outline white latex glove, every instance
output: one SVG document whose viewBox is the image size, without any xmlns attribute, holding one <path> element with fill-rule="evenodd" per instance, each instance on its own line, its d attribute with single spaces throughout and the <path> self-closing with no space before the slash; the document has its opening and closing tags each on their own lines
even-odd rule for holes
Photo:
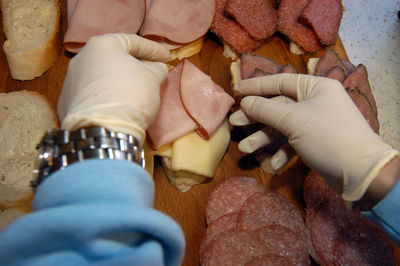
<svg viewBox="0 0 400 266">
<path fill-rule="evenodd" d="M 70 62 L 58 104 L 58 113 L 62 128 L 70 130 L 93 125 L 102 126 L 112 131 L 116 131 L 134 135 L 142 145 L 145 138 L 145 132 L 150 124 L 154 119 L 158 111 L 160 103 L 160 86 L 166 77 L 168 70 L 164 63 L 152 61 L 163 61 L 168 60 L 170 54 L 167 48 L 157 43 L 132 34 L 108 34 L 91 38 L 83 48 Z M 151 61 L 140 61 L 142 59 Z"/>
<path fill-rule="evenodd" d="M 288 74 L 279 74 L 239 81 L 234 90 L 243 95 L 283 95 L 287 97 L 287 102 L 281 100 L 277 101 L 258 96 L 248 96 L 243 98 L 241 102 L 241 108 L 246 115 L 257 121 L 261 122 L 277 129 L 288 138 L 290 144 L 304 161 L 308 165 L 319 173 L 333 189 L 341 193 L 344 199 L 350 201 L 355 201 L 360 199 L 379 172 L 398 152 L 382 140 L 370 127 L 342 86 L 340 82 L 331 79 L 306 75 Z M 231 124 L 236 125 L 235 119 L 230 119 Z M 298 101 L 294 102 L 289 99 Z"/>
</svg>

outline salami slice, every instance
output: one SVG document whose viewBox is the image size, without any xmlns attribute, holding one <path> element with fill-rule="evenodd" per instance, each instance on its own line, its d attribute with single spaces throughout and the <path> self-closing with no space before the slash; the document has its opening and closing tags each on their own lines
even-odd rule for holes
<svg viewBox="0 0 400 266">
<path fill-rule="evenodd" d="M 203 255 L 200 259 L 200 265 L 209 266 L 216 265 L 214 266 L 227 265 L 243 265 L 252 259 L 253 257 L 252 247 L 250 245 L 250 235 L 248 231 L 235 228 L 233 229 L 224 231 L 215 238 L 208 246 Z"/>
<path fill-rule="evenodd" d="M 275 33 L 277 24 L 277 15 L 275 10 L 271 4 L 267 1 L 263 0 L 229 0 L 226 5 L 224 10 L 238 22 L 253 39 L 260 40 L 265 39 L 271 37 Z"/>
<path fill-rule="evenodd" d="M 208 226 L 219 217 L 226 214 L 238 212 L 241 208 L 244 202 L 250 197 L 257 193 L 266 191 L 266 188 L 255 179 L 247 177 L 231 177 L 226 181 L 220 184 L 212 193 L 209 200 L 206 210 L 206 219 Z"/>
<path fill-rule="evenodd" d="M 344 232 L 335 240 L 334 247 L 334 259 L 335 265 L 395 265 L 395 260 L 393 252 L 393 248 L 387 237 L 374 225 L 365 220 L 360 220 L 360 222 L 354 225 L 347 227 Z"/>
<path fill-rule="evenodd" d="M 328 201 L 317 210 L 311 214 L 310 218 L 311 228 L 310 236 L 311 238 L 312 244 L 318 257 L 324 265 L 334 265 L 334 245 L 336 238 L 337 238 L 346 231 L 346 227 L 357 224 L 359 220 L 359 217 L 347 210 L 345 206 L 335 201 Z"/>
<path fill-rule="evenodd" d="M 312 170 L 309 173 L 305 179 L 303 186 L 303 195 L 304 199 L 307 209 L 312 210 L 317 209 L 328 201 L 336 201 L 340 204 L 344 205 L 344 201 L 340 195 L 334 191 L 330 189 L 324 180 L 318 174 L 318 173 Z"/>
<path fill-rule="evenodd" d="M 313 28 L 321 42 L 325 45 L 328 46 L 335 44 L 338 36 L 338 32 L 342 16 L 343 10 L 341 0 L 309 0 L 306 6 L 302 11 L 300 16 L 300 20 L 311 26 Z"/>
<path fill-rule="evenodd" d="M 280 225 L 296 232 L 301 239 L 305 239 L 305 227 L 304 222 L 299 210 L 283 196 L 277 192 L 265 191 L 249 197 L 243 205 L 240 211 L 237 224 L 238 228 L 253 230 L 269 225 Z"/>
<path fill-rule="evenodd" d="M 264 265 L 273 266 L 283 266 L 281 265 L 289 266 L 293 266 L 296 264 L 293 264 L 287 259 L 285 257 L 273 254 L 268 254 L 260 256 L 259 256 L 246 263 L 245 266 L 266 266 Z"/>
<path fill-rule="evenodd" d="M 287 36 L 290 40 L 294 42 L 303 49 L 307 52 L 312 53 L 318 51 L 323 47 L 319 41 L 317 36 L 313 30 L 299 23 L 298 19 L 301 13 L 301 12 L 308 2 L 308 0 L 281 0 L 278 11 L 278 31 Z"/>
<path fill-rule="evenodd" d="M 224 15 L 224 8 L 226 4 L 227 0 L 216 0 L 215 2 L 216 6 L 215 15 L 213 22 L 210 28 L 212 32 L 213 32 L 232 48 L 236 52 L 240 54 L 245 52 L 249 52 L 254 50 L 263 42 L 260 40 L 256 40 L 250 37 L 248 33 L 237 23 Z"/>
<path fill-rule="evenodd" d="M 297 234 L 290 230 L 285 227 L 278 225 L 270 225 L 268 226 L 262 227 L 252 232 L 252 236 L 250 240 L 253 248 L 253 252 L 257 253 L 260 252 L 264 254 L 273 254 L 278 255 L 284 257 L 290 261 L 294 265 L 309 265 L 310 263 L 309 257 L 307 251 L 305 239 L 301 239 Z"/>
<path fill-rule="evenodd" d="M 232 228 L 236 227 L 238 212 L 234 213 L 230 213 L 219 217 L 208 226 L 200 246 L 199 253 L 200 257 L 201 257 L 207 247 L 212 240 L 221 233 L 226 230 L 232 229 Z"/>
</svg>

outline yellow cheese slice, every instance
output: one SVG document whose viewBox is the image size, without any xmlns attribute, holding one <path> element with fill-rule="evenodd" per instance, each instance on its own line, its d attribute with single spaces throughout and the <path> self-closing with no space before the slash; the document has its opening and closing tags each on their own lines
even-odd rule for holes
<svg viewBox="0 0 400 266">
<path fill-rule="evenodd" d="M 184 170 L 199 175 L 211 178 L 215 175 L 216 170 L 225 153 L 230 141 L 230 136 L 228 120 L 226 118 L 216 131 L 210 138 L 209 140 L 205 140 L 196 133 L 194 132 L 188 134 L 180 138 L 173 142 L 172 146 L 171 169 L 175 171 L 179 171 Z"/>
<path fill-rule="evenodd" d="M 171 60 L 177 59 L 181 60 L 184 58 L 186 58 L 196 54 L 201 51 L 204 41 L 204 36 L 203 36 L 198 39 L 194 41 L 176 49 L 172 50 L 171 51 Z"/>
</svg>

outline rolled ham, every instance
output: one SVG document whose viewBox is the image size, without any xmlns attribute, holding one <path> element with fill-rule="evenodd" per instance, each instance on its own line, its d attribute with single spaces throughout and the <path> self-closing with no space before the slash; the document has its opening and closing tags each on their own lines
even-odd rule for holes
<svg viewBox="0 0 400 266">
<path fill-rule="evenodd" d="M 145 0 L 122 0 L 118 1 L 100 0 L 68 0 L 67 6 L 68 10 L 68 27 L 64 39 L 64 45 L 67 50 L 73 53 L 77 53 L 89 39 L 91 37 L 108 33 L 115 33 L 119 32 L 136 34 L 141 27 L 144 20 L 146 9 Z"/>
<path fill-rule="evenodd" d="M 213 20 L 215 12 L 215 0 L 198 0 L 194 1 L 182 0 L 176 0 L 172 1 L 164 0 L 152 0 L 147 12 L 147 14 L 140 32 L 141 36 L 147 37 L 152 36 L 162 37 L 176 43 L 189 43 L 203 36 L 208 30 Z"/>
</svg>

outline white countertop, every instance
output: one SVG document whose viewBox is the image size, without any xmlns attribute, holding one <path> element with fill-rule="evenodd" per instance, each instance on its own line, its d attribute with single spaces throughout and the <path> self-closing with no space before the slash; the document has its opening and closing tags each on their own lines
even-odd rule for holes
<svg viewBox="0 0 400 266">
<path fill-rule="evenodd" d="M 349 58 L 352 63 L 356 65 L 361 63 L 366 65 L 369 75 L 369 79 L 378 109 L 378 119 L 380 123 L 380 134 L 387 143 L 400 150 L 400 22 L 397 15 L 400 9 L 400 1 L 394 0 L 342 0 L 344 11 L 339 33 Z"/>
</svg>

